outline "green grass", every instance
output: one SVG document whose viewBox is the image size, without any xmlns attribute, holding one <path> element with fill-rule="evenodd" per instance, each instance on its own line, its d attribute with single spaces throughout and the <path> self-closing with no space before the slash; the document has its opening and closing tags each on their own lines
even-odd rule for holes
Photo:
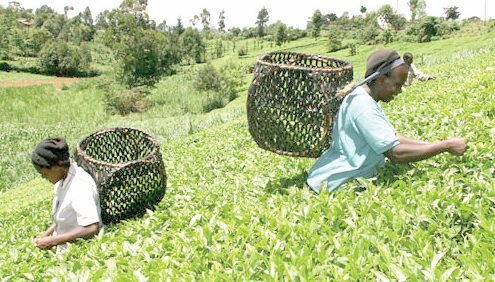
<svg viewBox="0 0 495 282">
<path fill-rule="evenodd" d="M 99 99 L 101 93 L 75 86 L 67 91 L 56 92 L 47 87 L 36 88 L 42 95 L 0 89 L 7 99 L 2 99 L 0 150 L 9 154 L 0 157 L 0 169 L 12 173 L 3 183 L 10 187 L 0 194 L 0 228 L 0 276 L 5 281 L 31 280 L 36 281 L 325 281 L 486 281 L 495 279 L 495 204 L 494 163 L 495 71 L 486 70 L 495 60 L 494 39 L 488 35 L 467 38 L 463 37 L 425 44 L 393 43 L 386 47 L 423 55 L 425 60 L 416 62 L 424 72 L 437 76 L 436 81 L 416 82 L 389 104 L 383 104 L 384 111 L 399 132 L 410 137 L 433 141 L 455 136 L 467 137 L 470 147 L 462 158 L 445 154 L 415 164 L 401 165 L 388 163 L 374 179 L 357 179 L 346 184 L 338 192 L 315 195 L 304 185 L 308 171 L 315 160 L 280 156 L 258 148 L 249 133 L 245 113 L 246 86 L 240 96 L 226 107 L 204 114 L 187 112 L 179 106 L 183 101 L 180 96 L 191 90 L 182 76 L 164 79 L 149 98 L 157 103 L 150 111 L 125 117 L 105 115 L 102 106 L 90 107 L 83 104 L 84 99 Z M 150 132 L 159 140 L 168 176 L 167 194 L 157 209 L 141 218 L 112 225 L 95 239 L 71 244 L 65 254 L 58 255 L 33 248 L 29 242 L 50 224 L 52 185 L 36 176 L 26 159 L 35 144 L 47 134 L 66 135 L 72 144 L 95 128 L 104 126 L 134 126 Z M 349 56 L 347 50 L 325 54 L 325 46 L 306 45 L 297 51 L 317 53 L 351 61 L 355 67 L 355 77 L 358 81 L 364 72 L 364 59 L 373 51 L 384 46 L 359 46 L 357 56 Z M 44 105 L 36 112 L 28 111 L 31 98 Z M 44 116 L 61 106 L 62 113 Z M 65 113 L 77 105 L 82 106 L 73 113 Z M 41 120 L 34 118 L 38 111 L 43 114 Z"/>
<path fill-rule="evenodd" d="M 0 83 L 2 82 L 18 80 L 38 79 L 50 79 L 53 77 L 43 76 L 42 76 L 34 74 L 22 72 L 6 72 L 0 71 Z M 1 61 L 0 61 L 1 64 L 3 62 Z"/>
</svg>

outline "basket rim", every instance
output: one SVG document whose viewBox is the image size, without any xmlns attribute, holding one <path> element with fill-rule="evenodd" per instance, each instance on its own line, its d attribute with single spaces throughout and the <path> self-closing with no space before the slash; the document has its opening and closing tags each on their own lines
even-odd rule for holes
<svg viewBox="0 0 495 282">
<path fill-rule="evenodd" d="M 77 143 L 76 148 L 76 153 L 81 157 L 87 161 L 92 163 L 119 169 L 126 166 L 130 165 L 134 163 L 145 162 L 150 162 L 149 159 L 157 153 L 159 152 L 159 146 L 157 141 L 152 135 L 147 132 L 140 129 L 129 127 L 115 127 L 111 128 L 107 128 L 96 131 L 85 136 L 81 141 Z M 153 150 L 146 156 L 138 160 L 134 160 L 122 163 L 115 163 L 107 162 L 100 160 L 94 158 L 87 155 L 83 149 L 81 148 L 81 144 L 88 139 L 92 137 L 110 132 L 124 131 L 123 130 L 137 131 L 144 134 L 146 139 L 152 142 L 153 146 Z"/>
<path fill-rule="evenodd" d="M 272 67 L 282 67 L 287 69 L 298 70 L 310 71 L 333 72 L 340 72 L 346 70 L 353 69 L 353 66 L 351 62 L 343 60 L 320 55 L 302 53 L 286 51 L 275 51 L 261 54 L 257 56 L 256 63 Z M 325 61 L 333 61 L 345 64 L 344 66 L 339 68 L 325 67 L 309 67 L 297 66 L 285 63 L 272 63 L 264 61 L 266 57 L 274 54 L 285 54 L 305 57 L 308 58 L 314 58 L 318 60 Z"/>
</svg>

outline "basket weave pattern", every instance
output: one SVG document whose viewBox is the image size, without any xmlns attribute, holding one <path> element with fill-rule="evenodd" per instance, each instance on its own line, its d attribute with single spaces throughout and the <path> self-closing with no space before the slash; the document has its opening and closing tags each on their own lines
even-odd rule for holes
<svg viewBox="0 0 495 282">
<path fill-rule="evenodd" d="M 158 144 L 151 135 L 141 130 L 129 128 L 109 128 L 91 134 L 78 143 L 74 156 L 75 162 L 93 176 L 99 189 L 102 221 L 106 224 L 137 216 L 140 216 L 160 202 L 164 196 L 166 188 L 166 174 Z"/>
<path fill-rule="evenodd" d="M 248 92 L 247 111 L 250 132 L 257 144 L 262 148 L 283 155 L 306 157 L 318 157 L 330 146 L 333 121 L 341 102 L 341 98 L 334 96 L 338 90 L 353 80 L 353 68 L 351 63 L 344 61 L 321 56 L 289 52 L 272 52 L 258 56 L 254 68 L 255 75 Z"/>
</svg>

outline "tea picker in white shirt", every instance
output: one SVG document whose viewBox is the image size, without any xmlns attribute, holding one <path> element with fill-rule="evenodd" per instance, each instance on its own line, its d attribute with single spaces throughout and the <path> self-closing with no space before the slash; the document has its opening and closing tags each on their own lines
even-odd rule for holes
<svg viewBox="0 0 495 282">
<path fill-rule="evenodd" d="M 54 184 L 55 197 L 53 203 L 53 211 L 52 215 L 53 223 L 41 236 L 37 237 L 33 240 L 33 245 L 42 249 L 49 249 L 56 246 L 57 252 L 66 247 L 66 243 L 75 241 L 79 238 L 89 238 L 94 236 L 102 225 L 101 221 L 100 204 L 98 191 L 95 182 L 92 177 L 75 163 L 71 163 L 69 156 L 69 148 L 64 138 L 50 138 L 39 143 L 31 156 L 32 162 L 38 172 L 46 179 Z"/>
</svg>

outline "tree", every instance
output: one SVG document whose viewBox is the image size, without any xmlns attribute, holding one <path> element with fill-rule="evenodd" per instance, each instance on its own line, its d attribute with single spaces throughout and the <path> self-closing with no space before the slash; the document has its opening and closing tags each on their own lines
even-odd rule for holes
<svg viewBox="0 0 495 282">
<path fill-rule="evenodd" d="M 182 23 L 182 21 L 180 17 L 177 19 L 177 23 L 176 26 L 173 27 L 173 33 L 179 36 L 180 35 L 185 31 L 185 29 Z"/>
<path fill-rule="evenodd" d="M 171 66 L 178 61 L 171 50 L 171 46 L 164 34 L 150 29 L 146 30 L 139 28 L 129 35 L 125 35 L 120 43 L 116 45 L 116 53 L 115 57 L 117 61 L 115 70 L 116 74 L 116 78 L 130 89 L 135 87 L 144 86 L 152 86 L 159 81 L 162 76 L 172 74 Z"/>
<path fill-rule="evenodd" d="M 174 51 L 176 44 L 170 38 L 178 37 L 180 33 L 179 34 L 168 37 L 163 33 L 152 29 L 154 24 L 150 22 L 148 14 L 146 12 L 147 0 L 124 0 L 119 8 L 111 11 L 108 16 L 108 27 L 105 31 L 105 43 L 115 51 L 115 71 L 117 80 L 124 84 L 128 89 L 140 86 L 153 86 L 164 75 L 171 74 L 171 69 L 173 64 L 177 63 L 180 57 L 180 53 Z"/>
<path fill-rule="evenodd" d="M 335 26 L 331 26 L 329 27 L 328 40 L 328 47 L 330 52 L 334 52 L 341 49 L 342 44 L 341 44 L 339 27 Z"/>
<path fill-rule="evenodd" d="M 192 60 L 196 63 L 202 63 L 205 56 L 206 48 L 204 43 L 198 30 L 195 28 L 188 27 L 181 36 L 181 50 L 184 55 L 188 57 L 188 59 Z"/>
<path fill-rule="evenodd" d="M 445 11 L 446 9 L 446 20 L 450 20 L 448 19 L 454 20 L 458 19 L 460 15 L 460 13 L 458 10 L 457 12 L 458 8 L 457 6 L 453 6 L 455 7 L 444 8 Z"/>
<path fill-rule="evenodd" d="M 365 6 L 361 6 L 360 11 L 363 15 L 364 14 L 367 12 L 367 8 Z"/>
<path fill-rule="evenodd" d="M 404 16 L 400 15 L 399 15 L 395 12 L 390 4 L 385 4 L 378 10 L 378 14 L 387 24 L 388 25 L 386 26 L 391 25 L 397 30 L 403 29 L 407 21 Z"/>
<path fill-rule="evenodd" d="M 276 44 L 277 46 L 281 46 L 283 43 L 287 41 L 287 28 L 285 24 L 280 21 L 278 21 L 276 25 L 276 35 L 275 33 Z"/>
<path fill-rule="evenodd" d="M 208 33 L 209 35 L 210 27 L 210 22 L 211 16 L 209 12 L 208 12 L 206 8 L 205 7 L 200 15 L 201 19 L 201 22 L 203 26 L 203 31 L 207 37 Z"/>
<path fill-rule="evenodd" d="M 72 76 L 76 76 L 85 70 L 81 68 L 81 57 L 79 48 L 72 43 L 64 42 L 53 42 L 53 43 L 45 45 L 40 52 L 38 58 L 38 62 L 41 72 L 49 75 Z"/>
<path fill-rule="evenodd" d="M 383 18 L 386 23 L 391 24 L 393 21 L 396 15 L 391 5 L 390 4 L 386 4 L 381 7 L 380 7 L 378 11 L 378 15 Z"/>
<path fill-rule="evenodd" d="M 338 16 L 334 13 L 330 13 L 330 14 L 325 15 L 325 21 L 329 23 L 330 23 L 334 22 L 338 20 Z"/>
<path fill-rule="evenodd" d="M 37 9 L 36 8 L 35 17 L 35 23 L 37 27 L 41 27 L 47 19 L 57 14 L 53 9 L 46 5 L 44 5 Z"/>
<path fill-rule="evenodd" d="M 222 10 L 219 16 L 219 20 L 218 24 L 219 28 L 219 31 L 223 31 L 225 27 L 225 12 L 226 11 Z"/>
<path fill-rule="evenodd" d="M 98 29 L 106 30 L 108 27 L 109 17 L 110 11 L 106 10 L 103 10 L 105 11 L 99 13 L 96 18 L 96 23 L 95 27 Z"/>
<path fill-rule="evenodd" d="M 234 28 L 229 29 L 229 32 L 232 36 L 234 38 L 238 37 L 241 32 L 240 28 L 236 27 L 232 27 Z"/>
<path fill-rule="evenodd" d="M 313 13 L 312 20 L 312 28 L 311 33 L 315 40 L 317 39 L 320 33 L 321 28 L 323 21 L 323 16 L 319 9 L 318 9 Z"/>
<path fill-rule="evenodd" d="M 158 23 L 157 30 L 163 33 L 167 33 L 169 30 L 169 28 L 167 24 L 166 20 L 163 20 L 159 25 Z"/>
<path fill-rule="evenodd" d="M 193 27 L 197 26 L 196 25 L 199 21 L 199 17 L 196 15 L 194 15 L 194 17 L 188 21 L 192 24 Z"/>
<path fill-rule="evenodd" d="M 65 19 L 69 18 L 68 17 L 68 15 L 67 15 L 69 10 L 74 10 L 73 6 L 70 7 L 66 6 L 64 8 L 65 15 Z"/>
<path fill-rule="evenodd" d="M 259 37 L 263 37 L 265 35 L 264 30 L 264 28 L 267 22 L 269 21 L 269 17 L 267 9 L 264 6 L 259 12 L 257 18 L 256 23 L 258 27 L 258 33 Z"/>
<path fill-rule="evenodd" d="M 425 10 L 426 8 L 426 4 L 424 0 L 409 0 L 408 3 L 411 13 L 411 21 L 415 21 L 416 17 L 424 17 L 426 14 Z"/>
</svg>

